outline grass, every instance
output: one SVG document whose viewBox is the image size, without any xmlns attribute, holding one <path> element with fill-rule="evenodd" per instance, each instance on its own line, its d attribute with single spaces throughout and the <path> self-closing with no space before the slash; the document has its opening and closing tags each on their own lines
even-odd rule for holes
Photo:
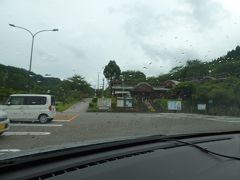
<svg viewBox="0 0 240 180">
<path fill-rule="evenodd" d="M 98 111 L 97 102 L 97 98 L 93 98 L 92 100 L 93 101 L 89 103 L 89 106 L 87 111 L 90 112 L 97 112 Z"/>
<path fill-rule="evenodd" d="M 97 112 L 98 110 L 97 103 L 93 103 L 93 102 L 89 104 L 89 107 L 87 111 L 90 112 Z"/>
<path fill-rule="evenodd" d="M 98 112 L 98 108 L 96 107 L 89 107 L 87 111 L 88 112 Z"/>
<path fill-rule="evenodd" d="M 56 108 L 57 112 L 63 112 L 64 111 L 73 105 L 77 102 L 79 101 L 73 101 L 71 102 L 67 102 L 63 103 L 61 102 L 56 105 Z"/>
</svg>

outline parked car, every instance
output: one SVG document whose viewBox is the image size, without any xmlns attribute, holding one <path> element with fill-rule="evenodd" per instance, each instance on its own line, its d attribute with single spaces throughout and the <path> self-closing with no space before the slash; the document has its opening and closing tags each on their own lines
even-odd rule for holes
<svg viewBox="0 0 240 180">
<path fill-rule="evenodd" d="M 5 132 L 9 130 L 9 121 L 7 113 L 1 110 L 0 111 L 0 135 L 1 135 Z"/>
<path fill-rule="evenodd" d="M 3 106 L 3 108 L 8 114 L 10 120 L 15 121 L 30 121 L 34 122 L 35 121 L 39 121 L 42 123 L 46 123 L 50 121 L 55 117 L 56 113 L 55 100 L 54 96 L 50 95 L 40 94 L 12 94 L 7 101 L 5 106 Z"/>
</svg>

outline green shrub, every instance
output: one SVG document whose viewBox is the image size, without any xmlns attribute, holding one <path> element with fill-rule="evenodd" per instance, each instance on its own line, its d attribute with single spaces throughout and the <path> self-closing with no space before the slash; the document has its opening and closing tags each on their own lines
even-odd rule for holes
<svg viewBox="0 0 240 180">
<path fill-rule="evenodd" d="M 92 102 L 89 103 L 89 108 L 91 108 L 95 106 L 96 105 Z"/>
<path fill-rule="evenodd" d="M 111 100 L 111 106 L 112 108 L 116 108 L 117 104 L 117 98 L 116 97 L 112 97 Z"/>
<path fill-rule="evenodd" d="M 97 103 L 97 98 L 95 96 L 92 100 L 92 103 Z"/>
<path fill-rule="evenodd" d="M 162 110 L 163 112 L 163 110 L 167 110 L 167 104 L 168 100 L 166 99 L 157 99 L 159 100 L 155 100 L 155 102 L 154 102 L 156 106 Z"/>
</svg>

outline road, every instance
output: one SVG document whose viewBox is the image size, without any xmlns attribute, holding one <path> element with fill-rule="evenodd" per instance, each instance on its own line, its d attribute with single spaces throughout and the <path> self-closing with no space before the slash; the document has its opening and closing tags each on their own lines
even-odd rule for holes
<svg viewBox="0 0 240 180">
<path fill-rule="evenodd" d="M 174 134 L 198 132 L 219 131 L 225 131 L 240 130 L 240 118 L 226 117 L 212 116 L 192 114 L 172 113 L 86 113 L 86 107 L 88 106 L 89 100 L 77 104 L 65 112 L 66 116 L 62 113 L 59 117 L 64 116 L 68 118 L 56 119 L 52 122 L 47 124 L 31 123 L 15 123 L 11 124 L 10 131 L 0 137 L 0 157 L 7 153 L 11 153 L 43 147 L 68 143 L 82 142 L 88 140 L 92 140 L 106 138 L 110 138 L 132 136 L 138 136 L 160 134 Z"/>
</svg>

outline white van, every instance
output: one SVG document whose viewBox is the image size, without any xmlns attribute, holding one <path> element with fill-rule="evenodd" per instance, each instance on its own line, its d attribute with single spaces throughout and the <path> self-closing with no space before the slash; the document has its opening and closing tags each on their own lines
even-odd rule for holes
<svg viewBox="0 0 240 180">
<path fill-rule="evenodd" d="M 54 96 L 41 94 L 14 94 L 9 97 L 9 98 L 6 104 L 3 109 L 4 110 L 8 113 L 8 116 L 10 120 L 15 121 L 33 121 L 38 120 L 42 123 L 46 123 L 54 118 L 56 114 L 55 100 Z"/>
</svg>

